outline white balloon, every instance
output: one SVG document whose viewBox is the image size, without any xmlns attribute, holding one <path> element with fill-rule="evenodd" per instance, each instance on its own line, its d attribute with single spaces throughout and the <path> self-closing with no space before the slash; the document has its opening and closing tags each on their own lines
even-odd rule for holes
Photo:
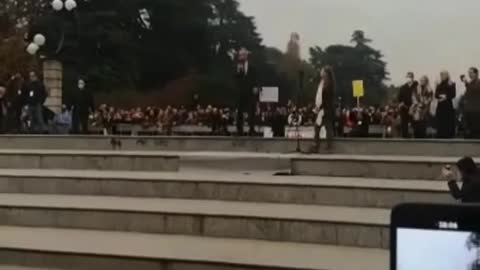
<svg viewBox="0 0 480 270">
<path fill-rule="evenodd" d="M 30 54 L 33 55 L 35 55 L 39 49 L 39 46 L 38 45 L 34 43 L 30 43 L 27 47 L 26 51 Z"/>
<path fill-rule="evenodd" d="M 33 42 L 37 45 L 41 47 L 42 46 L 46 43 L 46 39 L 44 35 L 40 34 L 36 34 L 33 39 Z"/>
<path fill-rule="evenodd" d="M 62 1 L 60 0 L 53 0 L 52 5 L 53 9 L 57 11 L 63 10 L 62 9 L 64 5 Z"/>
<path fill-rule="evenodd" d="M 77 7 L 77 4 L 75 0 L 67 0 L 65 3 L 65 8 L 69 11 L 70 11 Z"/>
</svg>

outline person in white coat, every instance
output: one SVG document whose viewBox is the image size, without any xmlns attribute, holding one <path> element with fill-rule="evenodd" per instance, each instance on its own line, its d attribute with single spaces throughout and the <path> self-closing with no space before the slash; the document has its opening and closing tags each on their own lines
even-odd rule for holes
<svg viewBox="0 0 480 270">
<path fill-rule="evenodd" d="M 321 80 L 317 92 L 315 105 L 315 110 L 317 117 L 315 124 L 314 143 L 312 151 L 316 153 L 320 152 L 320 132 L 322 128 L 325 128 L 326 132 L 327 151 L 331 153 L 333 144 L 332 141 L 334 134 L 334 128 L 335 108 L 334 104 L 335 96 L 335 78 L 333 70 L 330 66 L 327 66 L 322 69 L 320 74 Z"/>
</svg>

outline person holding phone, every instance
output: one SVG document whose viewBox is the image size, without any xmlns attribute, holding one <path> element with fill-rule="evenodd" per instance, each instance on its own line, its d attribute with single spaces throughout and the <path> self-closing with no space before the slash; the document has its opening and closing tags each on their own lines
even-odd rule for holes
<svg viewBox="0 0 480 270">
<path fill-rule="evenodd" d="M 444 177 L 448 179 L 448 185 L 450 192 L 454 199 L 459 200 L 464 203 L 476 203 L 480 202 L 480 171 L 472 158 L 466 157 L 458 161 L 456 165 L 458 174 L 456 178 L 451 167 L 447 166 L 444 168 L 442 173 Z M 458 182 L 462 183 L 461 187 L 459 187 Z"/>
<path fill-rule="evenodd" d="M 445 139 L 454 137 L 456 128 L 456 117 L 455 110 L 453 104 L 453 100 L 456 96 L 456 87 L 455 83 L 451 80 L 448 71 L 442 71 L 440 74 L 441 80 L 439 84 L 437 85 L 435 93 L 435 97 L 438 101 L 436 116 L 437 138 Z"/>
</svg>

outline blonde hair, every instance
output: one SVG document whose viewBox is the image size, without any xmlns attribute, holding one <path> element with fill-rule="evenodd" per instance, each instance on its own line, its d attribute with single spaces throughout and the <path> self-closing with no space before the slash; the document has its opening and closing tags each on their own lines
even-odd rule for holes
<svg viewBox="0 0 480 270">
<path fill-rule="evenodd" d="M 420 82 L 423 80 L 427 81 L 426 82 L 427 87 L 430 83 L 430 81 L 427 75 L 423 75 L 420 79 Z"/>
<path fill-rule="evenodd" d="M 426 87 L 423 89 L 425 90 L 428 92 L 433 92 L 433 88 L 431 87 L 430 80 L 427 75 L 423 75 L 420 79 L 420 82 L 423 80 L 427 83 L 424 85 L 421 84 L 421 83 L 418 86 L 421 93 L 422 91 L 421 92 L 422 88 L 423 90 L 422 86 Z"/>
</svg>

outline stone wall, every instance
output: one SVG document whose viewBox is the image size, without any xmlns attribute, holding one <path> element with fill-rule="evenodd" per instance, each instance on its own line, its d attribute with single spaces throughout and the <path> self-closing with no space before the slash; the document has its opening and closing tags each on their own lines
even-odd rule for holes
<svg viewBox="0 0 480 270">
<path fill-rule="evenodd" d="M 43 73 L 44 83 L 48 93 L 48 97 L 45 104 L 49 109 L 55 112 L 61 111 L 62 101 L 62 86 L 63 70 L 62 63 L 58 61 L 54 60 L 45 60 L 43 63 Z"/>
</svg>

